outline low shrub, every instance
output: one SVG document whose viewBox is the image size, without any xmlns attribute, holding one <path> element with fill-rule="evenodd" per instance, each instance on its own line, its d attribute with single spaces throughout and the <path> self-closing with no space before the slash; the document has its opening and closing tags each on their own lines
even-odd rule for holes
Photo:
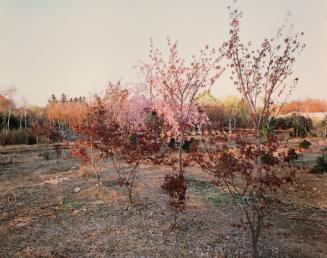
<svg viewBox="0 0 327 258">
<path fill-rule="evenodd" d="M 284 117 L 278 117 L 280 118 L 273 117 L 270 121 L 269 125 L 273 128 L 278 129 L 285 129 L 283 130 L 289 129 L 293 129 L 293 131 L 290 135 L 290 136 L 295 137 L 299 137 L 303 138 L 312 133 L 313 126 L 313 122 L 312 119 L 297 115 L 298 114 L 293 114 L 292 116 Z"/>
<path fill-rule="evenodd" d="M 291 162 L 297 160 L 298 160 L 301 155 L 297 153 L 296 152 L 294 148 L 290 148 L 287 153 L 287 154 L 284 159 L 287 162 Z"/>
<path fill-rule="evenodd" d="M 197 146 L 199 143 L 199 141 L 194 139 L 194 138 L 189 139 L 191 140 L 185 140 L 182 147 L 184 151 L 185 150 L 187 152 L 189 152 L 196 151 L 197 147 Z"/>
<path fill-rule="evenodd" d="M 131 134 L 129 137 L 129 142 L 134 145 L 137 144 L 137 138 L 136 134 Z"/>
<path fill-rule="evenodd" d="M 311 146 L 311 142 L 307 140 L 303 140 L 299 143 L 299 147 L 304 148 L 302 149 L 307 149 Z"/>
<path fill-rule="evenodd" d="M 46 151 L 41 152 L 40 155 L 41 156 L 45 159 L 43 160 L 50 160 L 51 156 L 51 155 L 50 151 L 44 150 Z"/>
<path fill-rule="evenodd" d="M 273 153 L 269 152 L 264 152 L 261 157 L 262 164 L 269 165 L 273 166 L 278 164 L 279 162 L 278 158 L 273 155 Z"/>
<path fill-rule="evenodd" d="M 197 140 L 193 138 L 189 139 L 191 140 L 184 140 L 182 147 L 183 150 L 187 152 L 195 151 L 196 150 L 199 143 L 199 140 Z M 180 142 L 175 140 L 175 138 L 171 138 L 168 143 L 168 147 L 169 147 L 173 149 L 177 148 L 179 146 Z"/>
<path fill-rule="evenodd" d="M 323 156 L 320 156 L 316 158 L 316 162 L 315 166 L 311 168 L 309 172 L 312 173 L 323 173 L 327 172 L 327 156 L 325 155 L 321 155 Z"/>
<path fill-rule="evenodd" d="M 3 130 L 1 131 L 0 132 L 0 145 L 12 145 L 25 144 L 29 145 L 36 144 L 37 142 L 37 137 L 28 132 L 24 130 Z"/>
<path fill-rule="evenodd" d="M 176 147 L 176 143 L 175 138 L 170 138 L 169 143 L 168 141 L 168 146 L 171 148 L 175 148 Z"/>
<path fill-rule="evenodd" d="M 183 175 L 181 174 L 176 175 L 172 174 L 170 175 L 166 175 L 164 179 L 164 184 L 161 186 L 164 191 L 169 197 L 169 204 L 172 210 L 179 212 L 183 210 L 184 210 L 185 206 L 186 196 L 186 190 L 187 188 L 185 184 L 185 180 Z M 176 215 L 175 217 L 175 222 L 176 220 Z"/>
</svg>

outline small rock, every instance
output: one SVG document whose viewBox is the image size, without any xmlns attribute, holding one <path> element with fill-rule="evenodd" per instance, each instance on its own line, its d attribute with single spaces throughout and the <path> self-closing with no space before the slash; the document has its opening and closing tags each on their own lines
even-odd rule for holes
<svg viewBox="0 0 327 258">
<path fill-rule="evenodd" d="M 76 193 L 80 192 L 81 189 L 78 187 L 77 187 L 73 189 L 73 192 Z"/>
<path fill-rule="evenodd" d="M 22 223 L 17 223 L 16 226 L 17 228 L 22 227 L 24 227 L 30 224 L 29 222 L 20 222 Z"/>
<path fill-rule="evenodd" d="M 65 181 L 69 181 L 69 178 L 62 177 L 58 177 L 58 183 L 64 182 Z"/>
</svg>

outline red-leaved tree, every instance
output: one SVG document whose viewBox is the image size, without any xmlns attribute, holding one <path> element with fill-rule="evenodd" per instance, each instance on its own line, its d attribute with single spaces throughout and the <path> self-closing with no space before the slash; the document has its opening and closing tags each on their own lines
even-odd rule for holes
<svg viewBox="0 0 327 258">
<path fill-rule="evenodd" d="M 270 208 L 269 202 L 272 195 L 286 183 L 294 182 L 294 170 L 288 167 L 282 171 L 284 160 L 283 156 L 278 150 L 278 143 L 271 130 L 264 139 L 263 131 L 267 131 L 267 126 L 271 115 L 275 114 L 292 91 L 298 80 L 296 77 L 290 84 L 287 80 L 292 74 L 297 55 L 305 48 L 300 39 L 303 33 L 292 34 L 292 30 L 285 35 L 285 25 L 279 30 L 276 36 L 270 39 L 264 39 L 261 45 L 256 49 L 252 47 L 252 43 L 243 43 L 240 36 L 240 20 L 242 13 L 233 9 L 230 13 L 231 24 L 230 39 L 225 48 L 232 72 L 231 78 L 236 86 L 249 110 L 250 116 L 254 130 L 253 134 L 245 137 L 241 135 L 234 147 L 221 144 L 222 139 L 212 140 L 214 146 L 207 147 L 204 155 L 195 155 L 195 160 L 204 170 L 211 173 L 219 184 L 223 184 L 234 199 L 238 195 L 242 197 L 240 206 L 245 215 L 246 221 L 251 230 L 253 253 L 253 257 L 258 257 L 257 243 L 264 225 L 264 220 Z"/>
<path fill-rule="evenodd" d="M 280 109 L 287 98 L 291 93 L 299 79 L 295 77 L 291 83 L 286 80 L 293 74 L 293 67 L 297 57 L 305 47 L 300 38 L 304 33 L 297 33 L 293 34 L 291 30 L 285 34 L 286 25 L 284 24 L 278 31 L 276 36 L 269 39 L 264 39 L 260 47 L 257 49 L 252 48 L 252 42 L 245 43 L 241 41 L 240 32 L 240 19 L 243 13 L 236 10 L 230 12 L 231 27 L 229 44 L 227 46 L 227 56 L 230 61 L 230 66 L 232 73 L 231 78 L 242 96 L 249 109 L 250 117 L 255 131 L 257 155 L 256 168 L 257 179 L 260 183 L 262 177 L 261 146 L 263 136 L 262 131 L 263 127 L 267 125 L 270 117 Z"/>
<path fill-rule="evenodd" d="M 231 198 L 240 208 L 243 213 L 244 217 L 237 226 L 241 228 L 247 229 L 251 232 L 253 256 L 258 258 L 258 252 L 257 245 L 263 229 L 271 226 L 271 223 L 265 221 L 265 219 L 275 205 L 279 203 L 277 196 L 286 184 L 296 183 L 295 173 L 298 168 L 292 165 L 287 158 L 287 154 L 281 151 L 276 137 L 271 134 L 268 140 L 261 144 L 262 172 L 261 180 L 258 180 L 255 170 L 258 153 L 255 142 L 253 142 L 253 133 L 247 132 L 239 132 L 232 146 L 221 131 L 220 135 L 211 136 L 210 144 L 205 142 L 205 148 L 192 154 L 191 160 L 201 167 L 203 171 L 212 176 L 214 184 L 221 191 L 226 191 L 230 194 Z"/>
<path fill-rule="evenodd" d="M 73 156 L 77 157 L 80 161 L 80 169 L 83 174 L 85 170 L 89 170 L 96 175 L 98 181 L 96 185 L 101 186 L 100 176 L 102 169 L 102 165 L 104 158 L 103 154 L 99 150 L 97 146 L 101 140 L 101 136 L 102 132 L 106 130 L 107 125 L 106 116 L 106 112 L 105 107 L 102 100 L 100 96 L 94 96 L 93 100 L 87 105 L 86 111 L 84 116 L 80 117 L 74 117 L 70 122 L 71 128 L 74 133 L 78 135 L 79 139 L 74 142 L 72 152 Z"/>
</svg>

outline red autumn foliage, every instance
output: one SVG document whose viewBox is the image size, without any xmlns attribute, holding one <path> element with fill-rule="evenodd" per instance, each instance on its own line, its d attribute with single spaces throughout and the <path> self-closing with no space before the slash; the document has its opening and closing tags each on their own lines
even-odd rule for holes
<svg viewBox="0 0 327 258">
<path fill-rule="evenodd" d="M 95 96 L 93 101 L 88 104 L 86 109 L 85 116 L 77 118 L 75 117 L 70 118 L 70 123 L 72 131 L 76 134 L 82 139 L 74 141 L 72 155 L 80 159 L 80 164 L 81 172 L 84 173 L 87 166 L 96 174 L 98 181 L 98 185 L 101 185 L 100 179 L 100 175 L 102 167 L 102 163 L 104 158 L 102 154 L 98 151 L 96 146 L 101 140 L 101 135 L 102 131 L 106 130 L 105 119 L 105 110 L 104 106 L 100 97 Z"/>
<path fill-rule="evenodd" d="M 251 230 L 252 238 L 253 256 L 258 257 L 257 243 L 264 225 L 264 220 L 270 207 L 267 195 L 271 195 L 282 187 L 284 183 L 292 182 L 294 172 L 289 168 L 290 175 L 283 176 L 277 173 L 282 164 L 280 162 L 284 161 L 277 152 L 278 143 L 267 123 L 270 116 L 278 111 L 291 93 L 298 81 L 298 77 L 294 79 L 288 85 L 287 80 L 292 74 L 297 55 L 301 53 L 305 46 L 301 41 L 302 33 L 284 35 L 285 25 L 280 28 L 275 36 L 269 39 L 265 38 L 260 46 L 256 49 L 252 47 L 252 42 L 244 43 L 240 35 L 240 20 L 243 13 L 236 10 L 230 10 L 230 40 L 225 45 L 231 71 L 231 78 L 236 86 L 248 108 L 254 129 L 254 140 L 250 142 L 241 136 L 235 147 L 215 143 L 215 139 L 210 139 L 215 147 L 206 148 L 206 153 L 193 157 L 203 170 L 211 172 L 219 184 L 223 183 L 234 200 L 239 194 L 242 198 L 246 195 L 250 197 L 250 201 L 240 202 L 240 207 L 246 217 L 247 223 Z M 266 132 L 266 143 L 262 132 L 264 128 Z M 240 184 L 236 179 L 241 180 Z"/>
<path fill-rule="evenodd" d="M 98 185 L 100 185 L 100 175 L 106 164 L 111 161 L 115 173 L 117 174 L 120 185 L 125 186 L 128 192 L 129 201 L 132 202 L 132 192 L 135 181 L 138 168 L 141 163 L 147 160 L 155 160 L 154 155 L 160 151 L 162 140 L 160 136 L 162 121 L 156 112 L 146 109 L 143 113 L 148 115 L 142 117 L 140 122 L 136 123 L 134 112 L 128 102 L 128 98 L 129 92 L 121 88 L 119 83 L 115 85 L 110 84 L 107 89 L 104 97 L 95 96 L 92 102 L 87 105 L 87 111 L 84 117 L 73 121 L 72 126 L 72 130 L 80 136 L 81 140 L 75 141 L 72 154 L 80 159 L 81 168 L 88 166 L 95 172 L 98 179 Z"/>
<path fill-rule="evenodd" d="M 144 128 L 139 127 L 135 128 L 127 123 L 124 126 L 116 124 L 114 130 L 110 130 L 110 129 L 103 133 L 102 145 L 99 147 L 105 157 L 110 158 L 114 167 L 114 170 L 118 176 L 119 182 L 121 186 L 125 186 L 127 190 L 130 203 L 132 203 L 132 193 L 139 165 L 143 162 L 148 161 L 153 161 L 155 162 L 161 158 L 159 157 L 162 144 L 162 139 L 160 138 L 160 134 L 162 122 L 155 112 L 150 112 L 152 117 L 150 122 L 146 123 Z"/>
<path fill-rule="evenodd" d="M 251 139 L 251 135 L 247 134 L 239 134 L 236 145 L 230 146 L 228 141 L 224 137 L 216 136 L 211 139 L 210 144 L 205 143 L 205 149 L 191 155 L 191 160 L 201 167 L 201 169 L 213 177 L 213 182 L 220 190 L 224 190 L 228 192 L 233 200 L 244 214 L 246 219 L 239 224 L 239 228 L 249 228 L 252 236 L 253 256 L 257 256 L 257 244 L 263 228 L 267 226 L 265 219 L 277 203 L 279 203 L 277 195 L 285 185 L 296 182 L 295 173 L 296 167 L 291 166 L 289 162 L 285 162 L 285 154 L 280 152 L 278 143 L 272 138 L 261 145 L 260 152 L 262 156 L 262 174 L 259 179 L 255 169 L 257 165 L 258 150 L 255 144 L 247 139 Z"/>
<path fill-rule="evenodd" d="M 172 174 L 170 175 L 166 175 L 164 179 L 164 183 L 162 186 L 163 190 L 168 194 L 170 199 L 169 202 L 170 207 L 175 211 L 175 224 L 176 222 L 176 218 L 177 212 L 184 210 L 185 206 L 186 198 L 186 191 L 187 187 L 186 187 L 184 178 L 182 174 L 178 174 L 176 175 Z"/>
</svg>

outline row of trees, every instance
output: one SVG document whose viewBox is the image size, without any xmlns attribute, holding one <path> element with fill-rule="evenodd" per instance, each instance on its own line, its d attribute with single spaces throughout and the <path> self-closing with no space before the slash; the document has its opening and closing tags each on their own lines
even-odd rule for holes
<svg viewBox="0 0 327 258">
<path fill-rule="evenodd" d="M 305 113 L 312 112 L 316 112 L 327 113 L 327 101 L 323 100 L 313 99 L 307 99 L 303 100 L 296 100 L 286 103 L 282 106 L 281 113 L 283 114 L 287 114 L 291 112 L 301 112 Z"/>
<path fill-rule="evenodd" d="M 70 101 L 58 101 L 53 94 L 49 100 L 48 104 L 45 108 L 34 106 L 22 105 L 18 107 L 14 104 L 11 109 L 9 118 L 9 100 L 0 95 L 0 129 L 8 129 L 8 123 L 10 129 L 23 129 L 30 128 L 32 124 L 36 123 L 42 125 L 48 122 L 52 125 L 63 130 L 69 130 L 68 121 L 70 116 L 81 116 L 84 112 L 86 101 L 85 97 L 75 98 Z M 250 119 L 249 110 L 245 103 L 242 99 L 235 97 L 229 97 L 220 101 L 216 100 L 210 93 L 198 97 L 196 101 L 197 105 L 206 116 L 210 123 L 209 127 L 215 129 L 234 130 L 240 128 L 253 128 Z M 270 121 L 270 125 L 277 129 L 293 129 L 292 136 L 299 137 L 304 137 L 311 133 L 313 128 L 313 121 L 309 118 L 294 113 L 287 117 L 271 117 Z M 324 121 L 317 121 L 318 125 L 324 126 Z M 138 101 L 144 101 L 144 99 L 138 99 Z M 209 98 L 211 101 L 205 100 Z"/>
<path fill-rule="evenodd" d="M 65 120 L 67 120 L 68 113 L 74 112 L 77 110 L 81 110 L 83 106 L 86 101 L 86 97 L 72 98 L 68 99 L 68 97 L 64 94 L 62 94 L 61 99 L 57 100 L 56 96 L 54 94 L 49 98 L 48 105 L 44 107 L 29 105 L 27 103 L 24 99 L 18 103 L 14 101 L 14 98 L 16 90 L 15 88 L 11 88 L 4 91 L 0 91 L 0 130 L 5 129 L 26 129 L 32 126 L 31 125 L 36 123 L 40 125 L 43 125 L 49 122 L 54 125 L 55 124 L 59 127 L 63 124 L 65 124 Z"/>
<path fill-rule="evenodd" d="M 35 106 L 28 106 L 25 100 L 24 100 L 18 105 L 14 102 L 13 98 L 9 97 L 5 95 L 0 95 L 0 130 L 7 129 L 7 130 L 12 129 L 19 129 L 28 128 L 33 121 L 42 120 L 44 119 L 44 108 L 40 108 Z"/>
</svg>

